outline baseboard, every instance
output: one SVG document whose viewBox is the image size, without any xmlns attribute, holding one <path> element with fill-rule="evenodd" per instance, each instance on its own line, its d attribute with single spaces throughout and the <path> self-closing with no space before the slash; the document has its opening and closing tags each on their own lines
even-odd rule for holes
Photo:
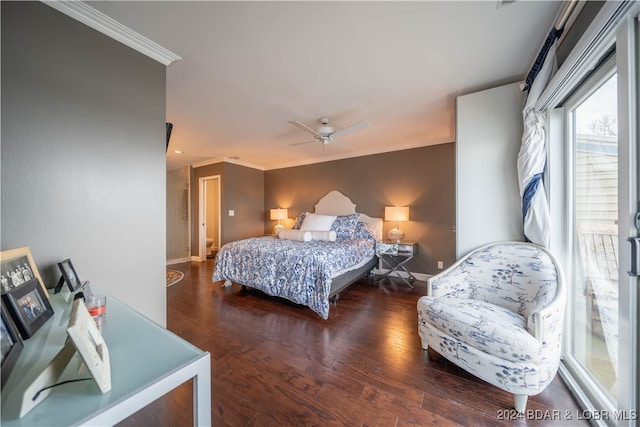
<svg viewBox="0 0 640 427">
<path fill-rule="evenodd" d="M 426 282 L 432 275 L 428 274 L 415 272 L 410 272 L 418 281 L 422 281 Z M 389 273 L 389 277 L 401 277 L 405 278 L 405 279 L 409 277 L 409 273 L 403 272 L 402 271 L 398 272 L 397 271 L 390 274 Z M 376 275 L 383 275 L 388 273 L 391 269 L 383 269 L 376 268 L 372 271 Z"/>
<path fill-rule="evenodd" d="M 198 256 L 192 256 L 191 259 L 192 262 L 205 262 Z"/>
<path fill-rule="evenodd" d="M 188 257 L 184 258 L 167 260 L 165 265 L 170 265 L 188 262 L 189 262 L 192 260 Z"/>
</svg>

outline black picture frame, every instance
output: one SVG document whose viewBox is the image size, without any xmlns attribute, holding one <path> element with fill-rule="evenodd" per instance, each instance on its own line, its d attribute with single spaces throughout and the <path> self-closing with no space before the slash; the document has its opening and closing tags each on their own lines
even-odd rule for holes
<svg viewBox="0 0 640 427">
<path fill-rule="evenodd" d="M 0 320 L 1 342 L 1 360 L 0 389 L 3 389 L 23 349 L 24 345 L 10 315 L 5 307 L 3 302 L 1 306 Z"/>
<path fill-rule="evenodd" d="M 54 313 L 53 309 L 45 293 L 44 293 L 36 279 L 32 279 L 18 288 L 13 289 L 2 295 L 4 301 L 10 315 L 19 332 L 23 339 L 29 339 Z"/>
<path fill-rule="evenodd" d="M 61 289 L 64 283 L 66 282 L 68 287 L 71 292 L 74 292 L 82 286 L 82 283 L 70 259 L 66 259 L 58 263 L 58 266 L 62 275 L 57 284 L 54 290 L 54 294 L 57 294 Z"/>
</svg>

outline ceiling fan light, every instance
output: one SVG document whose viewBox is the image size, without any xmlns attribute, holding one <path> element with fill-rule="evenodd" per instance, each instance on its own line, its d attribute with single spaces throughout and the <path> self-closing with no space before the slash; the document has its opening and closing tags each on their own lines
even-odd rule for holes
<svg viewBox="0 0 640 427">
<path fill-rule="evenodd" d="M 330 135 L 334 133 L 334 129 L 332 127 L 323 125 L 324 126 L 321 126 L 315 131 L 324 137 L 329 137 Z"/>
</svg>

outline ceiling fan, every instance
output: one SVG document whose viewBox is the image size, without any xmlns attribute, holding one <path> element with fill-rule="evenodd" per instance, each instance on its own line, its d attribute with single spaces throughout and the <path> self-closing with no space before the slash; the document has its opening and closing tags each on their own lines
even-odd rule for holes
<svg viewBox="0 0 640 427">
<path fill-rule="evenodd" d="M 327 117 L 321 117 L 318 121 L 322 125 L 315 129 L 313 129 L 298 121 L 289 121 L 289 123 L 302 129 L 307 132 L 311 133 L 317 141 L 320 141 L 323 145 L 323 147 L 331 142 L 335 142 L 337 138 L 353 132 L 365 129 L 371 126 L 368 121 L 363 120 L 341 129 L 336 130 L 331 126 L 329 125 L 330 119 Z M 306 142 L 291 144 L 292 145 L 298 145 L 310 143 L 316 141 L 306 141 Z"/>
</svg>

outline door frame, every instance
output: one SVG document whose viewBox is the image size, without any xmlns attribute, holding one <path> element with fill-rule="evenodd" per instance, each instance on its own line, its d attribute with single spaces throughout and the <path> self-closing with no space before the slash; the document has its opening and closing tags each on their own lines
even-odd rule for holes
<svg viewBox="0 0 640 427">
<path fill-rule="evenodd" d="M 591 420 L 595 426 L 615 422 L 619 425 L 638 425 L 637 414 L 640 407 L 640 394 L 638 390 L 640 379 L 638 332 L 637 318 L 640 301 L 637 278 L 630 278 L 626 273 L 630 268 L 630 252 L 626 237 L 637 235 L 638 231 L 631 225 L 633 216 L 638 209 L 638 167 L 640 144 L 637 118 L 638 98 L 638 48 L 640 41 L 638 15 L 640 11 L 640 4 L 629 2 L 607 2 L 585 34 L 590 36 L 581 39 L 542 95 L 541 108 L 548 109 L 560 106 L 565 107 L 563 101 L 599 62 L 614 43 L 616 50 L 616 67 L 618 78 L 618 141 L 619 157 L 624 156 L 628 161 L 624 162 L 619 159 L 619 223 L 619 299 L 620 303 L 619 322 L 619 337 L 629 337 L 629 351 L 619 353 L 619 365 L 625 367 L 624 375 L 619 376 L 617 406 L 612 409 L 623 416 L 617 420 Z M 563 141 L 566 141 L 564 117 L 566 112 L 564 107 L 551 111 L 548 145 L 551 177 L 553 181 L 551 199 L 552 218 L 560 218 L 560 222 L 553 232 L 552 246 L 563 255 L 569 251 L 563 231 L 569 228 L 562 218 L 567 208 L 565 201 L 570 198 L 562 184 L 565 173 L 570 173 L 564 165 L 566 152 Z M 579 375 L 574 375 L 566 354 L 559 370 L 561 376 L 574 394 L 582 409 L 590 411 L 606 408 L 606 399 L 586 393 Z"/>
<path fill-rule="evenodd" d="M 221 237 L 221 175 L 212 175 L 214 176 L 199 177 L 199 216 L 197 233 L 198 231 L 198 261 L 202 262 L 206 261 L 206 199 L 206 186 L 208 181 L 215 181 L 217 186 L 218 202 L 218 210 L 217 214 L 218 220 L 218 242 L 216 242 L 218 248 L 220 247 Z"/>
</svg>

